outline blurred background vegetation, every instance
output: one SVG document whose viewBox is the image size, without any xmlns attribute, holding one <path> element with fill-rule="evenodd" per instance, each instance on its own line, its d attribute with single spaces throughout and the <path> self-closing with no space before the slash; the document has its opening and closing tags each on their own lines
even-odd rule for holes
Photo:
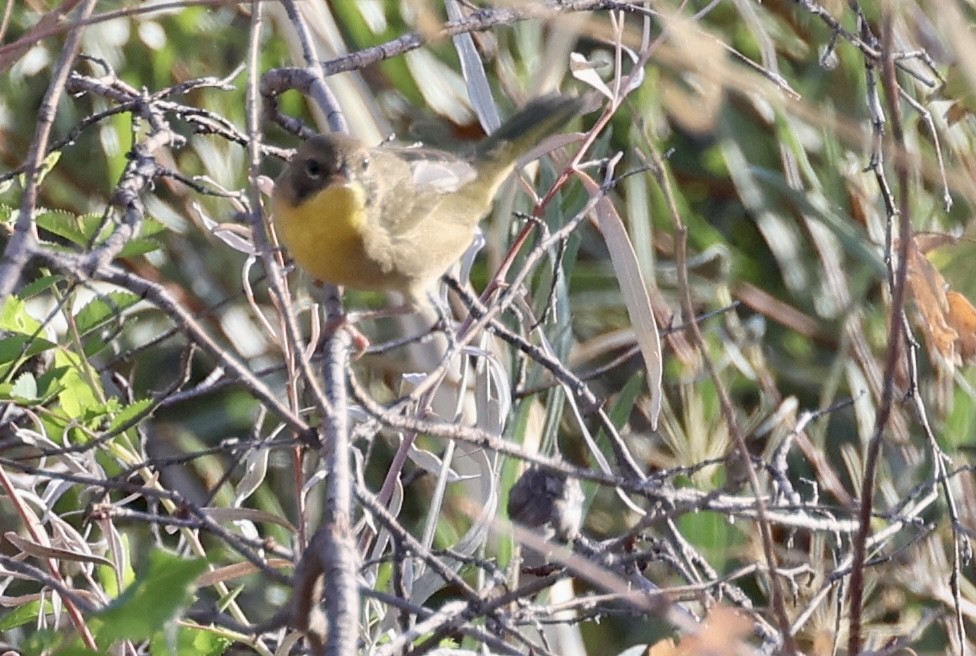
<svg viewBox="0 0 976 656">
<path fill-rule="evenodd" d="M 514 252 L 514 272 L 528 267 L 527 310 L 501 320 L 586 382 L 656 492 L 641 495 L 586 481 L 584 538 L 636 563 L 631 573 L 671 593 L 681 613 L 701 619 L 717 604 L 739 608 L 751 621 L 746 628 L 717 621 L 695 639 L 673 613 L 636 612 L 620 599 L 595 599 L 606 587 L 569 569 L 517 622 L 525 643 L 499 631 L 514 652 L 617 654 L 684 637 L 687 653 L 703 653 L 708 635 L 727 635 L 729 648 L 777 650 L 776 587 L 800 652 L 845 653 L 849 639 L 851 562 L 868 451 L 880 434 L 865 594 L 859 606 L 866 648 L 969 653 L 976 602 L 968 537 L 976 521 L 970 458 L 976 409 L 971 362 L 976 355 L 974 262 L 976 11 L 970 2 L 641 2 L 477 3 L 387 0 L 228 3 L 8 2 L 0 24 L 0 245 L 31 250 L 32 256 L 0 308 L 0 624 L 6 646 L 28 653 L 65 653 L 85 640 L 53 584 L 62 581 L 93 606 L 83 617 L 100 649 L 116 643 L 119 653 L 289 652 L 297 638 L 240 628 L 268 620 L 289 598 L 289 567 L 321 516 L 321 462 L 270 398 L 314 427 L 321 423 L 296 360 L 321 329 L 306 279 L 288 269 L 291 309 L 277 301 L 267 267 L 283 263 L 261 251 L 261 175 L 274 177 L 299 138 L 269 118 L 249 126 L 262 74 L 305 65 L 302 30 L 353 133 L 374 144 L 392 135 L 462 152 L 486 132 L 482 125 L 547 91 L 595 95 L 602 102 L 569 131 L 599 129 L 584 171 L 613 179 L 607 193 L 630 239 L 612 241 L 595 221 L 583 221 L 540 263 L 526 262 L 532 244 Z M 403 527 L 433 550 L 455 549 L 455 570 L 480 593 L 519 582 L 516 541 L 503 523 L 507 492 L 524 466 L 518 461 L 420 434 L 389 502 Z M 484 335 L 470 371 L 453 372 L 431 405 L 438 418 L 488 429 L 525 450 L 598 472 L 602 456 L 621 474 L 606 429 L 536 359 Z M 349 365 L 365 388 L 384 403 L 406 394 L 444 351 L 438 340 L 385 350 L 386 341 L 426 331 L 429 316 L 360 321 L 374 348 Z M 536 206 L 525 185 L 511 184 L 483 226 L 485 243 L 469 275 L 479 293 L 492 279 Z M 415 575 L 425 594 L 396 589 L 404 555 L 391 547 L 365 551 L 361 585 L 436 609 L 464 597 L 454 586 Z M 373 492 L 381 488 L 406 436 L 375 428 L 353 435 L 357 471 Z M 362 654 L 379 649 L 402 629 L 392 602 L 363 598 Z M 634 325 L 616 252 L 630 243 L 657 325 Z M 24 167 L 44 120 L 38 109 L 62 71 L 73 75 L 56 102 L 42 178 L 27 178 Z M 551 231 L 568 224 L 593 196 L 572 176 L 542 214 Z M 780 572 L 770 578 L 738 431 L 754 460 Z M 277 96 L 279 112 L 325 131 L 324 113 L 296 89 Z M 31 183 L 39 242 L 24 248 L 14 230 Z M 541 197 L 566 165 L 556 157 L 523 176 Z M 661 334 L 662 381 L 636 341 L 657 331 Z M 343 298 L 347 309 L 381 308 L 392 300 L 351 290 Z M 140 205 L 131 235 L 119 192 L 134 181 Z M 479 638 L 460 632 L 438 638 L 459 649 L 477 650 Z M 907 274 L 905 309 L 891 303 L 899 264 Z M 901 219 L 911 221 L 907 262 L 896 257 Z M 699 322 L 704 351 L 687 327 L 686 292 Z M 304 333 L 300 344 L 287 335 L 282 316 L 290 310 Z M 247 550 L 283 576 L 243 568 Z M 79 19 L 78 55 L 60 59 Z M 248 144 L 261 136 L 260 160 L 251 168 Z M 148 154 L 151 173 L 139 180 L 132 168 Z M 240 624 L 233 626 L 203 614 L 218 609 Z M 879 434 L 875 419 L 890 404 L 891 415 Z M 354 403 L 349 415 L 360 428 L 365 416 Z M 478 23 L 456 36 L 443 28 Z M 126 587 L 131 594 L 100 613 Z M 103 248 L 109 260 L 84 260 Z M 734 415 L 722 416 L 725 391 Z"/>
</svg>

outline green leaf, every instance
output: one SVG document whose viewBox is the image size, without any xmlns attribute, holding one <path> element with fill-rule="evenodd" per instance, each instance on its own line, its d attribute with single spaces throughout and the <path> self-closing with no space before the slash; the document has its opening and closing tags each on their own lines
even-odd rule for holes
<svg viewBox="0 0 976 656">
<path fill-rule="evenodd" d="M 752 174 L 760 181 L 783 196 L 802 212 L 818 219 L 831 231 L 850 255 L 867 266 L 876 277 L 883 278 L 886 273 L 886 268 L 877 251 L 857 225 L 831 208 L 819 208 L 809 201 L 806 193 L 792 188 L 785 181 L 780 173 L 760 167 L 750 167 Z"/>
<path fill-rule="evenodd" d="M 153 401 L 150 399 L 144 399 L 128 405 L 118 412 L 113 419 L 109 429 L 111 431 L 119 430 L 132 424 L 150 413 L 153 407 Z"/>
<path fill-rule="evenodd" d="M 117 256 L 122 258 L 133 257 L 158 250 L 162 247 L 162 243 L 155 239 L 137 238 L 127 243 L 119 252 Z"/>
<path fill-rule="evenodd" d="M 146 217 L 142 222 L 140 228 L 140 238 L 145 238 L 155 236 L 167 231 L 167 226 L 163 222 L 151 217 Z"/>
<path fill-rule="evenodd" d="M 47 174 L 55 168 L 61 157 L 62 152 L 58 150 L 48 154 L 40 164 L 37 179 L 38 184 L 42 183 Z"/>
<path fill-rule="evenodd" d="M 121 592 L 120 586 L 125 587 L 132 585 L 136 580 L 137 576 L 133 570 L 130 562 L 131 546 L 128 534 L 119 532 L 118 538 L 122 547 L 120 551 L 120 561 L 111 566 L 101 564 L 96 566 L 96 575 L 100 584 L 107 595 L 111 598 L 117 598 Z M 117 570 L 121 570 L 121 583 L 118 579 Z"/>
<path fill-rule="evenodd" d="M 215 631 L 191 627 L 179 626 L 176 632 L 175 646 L 168 633 L 160 632 L 155 635 L 150 643 L 150 654 L 174 654 L 178 656 L 218 656 L 226 651 L 233 642 L 219 635 Z"/>
<path fill-rule="evenodd" d="M 41 608 L 41 601 L 32 601 L 21 605 L 17 606 L 7 614 L 0 618 L 0 632 L 5 632 L 22 625 L 34 622 L 38 616 Z M 50 601 L 45 600 L 44 604 L 45 612 L 53 612 L 53 607 Z"/>
<path fill-rule="evenodd" d="M 61 378 L 70 368 L 62 366 L 58 367 L 52 366 L 38 377 L 38 395 L 46 400 L 55 396 L 63 389 L 61 382 Z"/>
<path fill-rule="evenodd" d="M 73 644 L 68 647 L 62 649 L 58 649 L 55 653 L 59 656 L 104 656 L 103 652 L 90 650 L 83 646 L 82 642 L 80 640 L 76 639 Z"/>
<path fill-rule="evenodd" d="M 42 183 L 44 179 L 50 171 L 54 169 L 61 157 L 61 151 L 53 151 L 44 158 L 40 163 L 38 173 L 36 180 L 38 184 Z M 21 173 L 18 178 L 21 188 L 26 188 L 26 182 L 27 178 L 26 173 Z"/>
<path fill-rule="evenodd" d="M 148 567 L 122 595 L 97 615 L 104 624 L 96 631 L 99 645 L 108 646 L 122 639 L 137 640 L 148 639 L 164 629 L 169 621 L 176 616 L 179 610 L 189 605 L 192 599 L 193 583 L 206 568 L 206 561 L 202 559 L 187 560 L 168 552 L 158 549 L 150 553 Z"/>
<path fill-rule="evenodd" d="M 609 415 L 614 426 L 620 428 L 624 426 L 629 418 L 630 414 L 637 402 L 638 397 L 643 390 L 643 371 L 636 371 L 628 380 L 621 390 L 610 411 Z"/>
<path fill-rule="evenodd" d="M 120 291 L 114 291 L 94 298 L 75 314 L 75 320 L 79 334 L 84 335 L 119 315 L 125 310 L 135 304 L 140 300 L 139 296 L 130 292 Z"/>
<path fill-rule="evenodd" d="M 0 379 L 8 380 L 13 371 L 26 359 L 55 347 L 55 344 L 36 335 L 43 334 L 40 323 L 30 315 L 23 300 L 13 295 L 9 295 L 0 306 L 0 335 L 4 332 L 9 333 L 0 339 Z M 8 368 L 1 365 L 13 363 Z"/>
<path fill-rule="evenodd" d="M 95 241 L 95 236 L 103 224 L 103 217 L 99 214 L 78 215 L 68 212 L 57 210 L 47 210 L 37 214 L 36 223 L 38 227 L 80 246 L 86 247 Z"/>
<path fill-rule="evenodd" d="M 76 369 L 69 369 L 61 379 L 63 387 L 58 396 L 59 405 L 66 415 L 71 418 L 76 419 L 84 417 L 88 409 L 98 405 L 98 401 L 88 384 L 81 376 Z"/>
<path fill-rule="evenodd" d="M 28 299 L 45 291 L 57 283 L 63 280 L 63 277 L 59 275 L 47 275 L 39 278 L 22 287 L 18 292 L 18 296 L 23 299 Z"/>
<path fill-rule="evenodd" d="M 48 340 L 37 337 L 31 338 L 30 336 L 21 334 L 16 334 L 0 339 L 0 364 L 15 362 L 20 362 L 23 360 L 55 347 L 56 345 Z"/>
<path fill-rule="evenodd" d="M 690 513 L 680 517 L 677 523 L 682 535 L 694 536 L 693 544 L 695 548 L 703 552 L 711 566 L 715 567 L 721 572 L 729 561 L 733 559 L 737 548 L 743 541 L 742 532 L 730 525 L 727 518 L 718 513 Z"/>
<path fill-rule="evenodd" d="M 128 242 L 119 252 L 118 257 L 132 257 L 161 249 L 162 243 L 153 237 L 167 231 L 166 225 L 160 221 L 151 217 L 146 217 L 140 225 L 139 236 Z"/>
<path fill-rule="evenodd" d="M 106 223 L 102 214 L 95 213 L 80 215 L 58 210 L 44 210 L 37 215 L 36 222 L 39 227 L 76 245 L 86 247 L 99 244 L 111 231 L 111 225 Z M 167 230 L 165 224 L 148 216 L 141 222 L 138 236 L 124 245 L 118 254 L 119 257 L 130 257 L 159 249 L 161 245 L 159 241 L 151 238 Z"/>
<path fill-rule="evenodd" d="M 10 397 L 19 402 L 24 403 L 32 402 L 38 400 L 38 390 L 37 381 L 31 372 L 25 372 L 18 376 L 10 390 Z"/>
<path fill-rule="evenodd" d="M 34 317 L 30 315 L 23 300 L 17 296 L 11 295 L 4 300 L 2 307 L 0 305 L 0 330 L 3 330 L 30 335 L 38 332 L 40 328 L 40 324 Z"/>
</svg>

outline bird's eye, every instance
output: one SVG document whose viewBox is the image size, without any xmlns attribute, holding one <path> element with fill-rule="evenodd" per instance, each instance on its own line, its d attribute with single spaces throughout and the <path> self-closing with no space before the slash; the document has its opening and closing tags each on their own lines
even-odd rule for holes
<svg viewBox="0 0 976 656">
<path fill-rule="evenodd" d="M 305 161 L 304 168 L 305 174 L 312 179 L 318 179 L 322 174 L 322 165 L 316 160 L 310 159 Z"/>
<path fill-rule="evenodd" d="M 363 157 L 363 158 L 361 162 L 361 169 L 365 172 L 369 167 L 370 163 L 370 159 L 367 157 Z"/>
</svg>

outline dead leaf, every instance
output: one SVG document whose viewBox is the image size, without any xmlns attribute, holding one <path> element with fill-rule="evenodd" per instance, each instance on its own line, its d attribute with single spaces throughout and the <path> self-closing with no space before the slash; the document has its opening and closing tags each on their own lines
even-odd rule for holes
<svg viewBox="0 0 976 656">
<path fill-rule="evenodd" d="M 936 232 L 915 232 L 913 236 L 914 243 L 922 253 L 927 254 L 939 247 L 957 244 L 961 240 L 957 237 L 949 234 Z"/>
<path fill-rule="evenodd" d="M 744 639 L 752 633 L 752 621 L 744 614 L 730 607 L 720 605 L 713 608 L 702 624 L 701 628 L 697 633 L 683 637 L 677 645 L 670 639 L 663 639 L 649 648 L 647 656 L 722 656 L 739 652 L 738 648 L 744 646 Z"/>
<path fill-rule="evenodd" d="M 958 292 L 949 290 L 946 294 L 948 305 L 947 323 L 958 335 L 955 345 L 957 353 L 962 362 L 966 364 L 973 364 L 976 360 L 976 308 L 965 296 Z"/>
<path fill-rule="evenodd" d="M 752 632 L 752 622 L 742 613 L 727 606 L 715 606 L 704 621 L 702 630 L 694 636 L 689 636 L 682 640 L 678 654 L 682 656 L 716 656 L 735 653 L 737 647 L 741 646 L 741 641 Z"/>
<path fill-rule="evenodd" d="M 647 656 L 678 656 L 678 649 L 673 639 L 668 638 L 659 641 L 653 645 L 648 649 Z"/>
<path fill-rule="evenodd" d="M 907 268 L 907 281 L 909 290 L 921 319 L 921 324 L 928 346 L 950 363 L 955 361 L 955 344 L 958 334 L 946 321 L 949 308 L 946 292 L 948 285 L 943 277 L 925 256 L 914 238 L 909 253 Z"/>
<path fill-rule="evenodd" d="M 963 294 L 949 289 L 949 284 L 925 254 L 939 247 L 957 243 L 959 238 L 941 233 L 917 233 L 913 237 L 908 260 L 908 289 L 920 318 L 920 323 L 930 352 L 940 355 L 944 365 L 949 367 L 950 373 L 954 364 L 976 364 L 976 308 Z"/>
</svg>

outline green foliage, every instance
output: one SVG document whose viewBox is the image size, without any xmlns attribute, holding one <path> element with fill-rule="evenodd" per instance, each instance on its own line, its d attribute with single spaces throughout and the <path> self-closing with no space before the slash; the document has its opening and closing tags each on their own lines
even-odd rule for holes
<svg viewBox="0 0 976 656">
<path fill-rule="evenodd" d="M 64 635 L 53 632 L 36 632 L 24 646 L 24 654 L 54 653 L 58 656 L 77 656 L 109 653 L 120 640 L 149 640 L 151 653 L 179 656 L 223 654 L 231 642 L 212 630 L 176 625 L 175 621 L 180 611 L 188 606 L 193 597 L 195 579 L 207 568 L 204 559 L 184 559 L 156 548 L 149 554 L 144 571 L 136 577 L 116 599 L 89 619 L 88 623 L 99 646 L 97 651 L 86 649 L 78 638 L 67 643 Z M 0 629 L 8 630 L 35 620 L 39 609 L 38 602 L 23 606 L 0 620 Z"/>
<path fill-rule="evenodd" d="M 281 630 L 252 636 L 184 621 L 194 604 L 258 626 L 288 603 L 294 587 L 250 566 L 261 561 L 286 576 L 330 509 L 328 454 L 303 427 L 326 425 L 319 387 L 331 398 L 346 388 L 320 380 L 324 339 L 339 323 L 320 319 L 317 292 L 272 240 L 266 191 L 296 137 L 262 113 L 272 73 L 305 66 L 300 35 L 309 33 L 314 57 L 346 68 L 325 80 L 354 132 L 375 145 L 391 135 L 467 152 L 485 131 L 473 116 L 501 114 L 550 89 L 593 95 L 595 108 L 566 129 L 590 138 L 580 170 L 559 182 L 583 138 L 522 171 L 498 196 L 469 280 L 497 321 L 465 342 L 466 358 L 440 371 L 445 344 L 425 332 L 437 317 L 355 318 L 374 347 L 347 367 L 370 395 L 397 406 L 397 420 L 449 423 L 502 435 L 509 450 L 618 478 L 613 485 L 584 481 L 587 548 L 573 554 L 604 577 L 546 564 L 575 578 L 569 600 L 527 595 L 483 614 L 495 597 L 523 587 L 509 534 L 478 515 L 501 516 L 521 461 L 458 441 L 447 481 L 438 477 L 445 439 L 428 430 L 372 424 L 358 403 L 333 411 L 350 419 L 355 480 L 386 494 L 401 529 L 423 542 L 422 555 L 405 548 L 376 516 L 353 510 L 362 581 L 380 595 L 362 603 L 364 654 L 451 603 L 466 602 L 464 638 L 439 638 L 439 645 L 484 651 L 478 631 L 494 631 L 517 647 L 562 652 L 533 633 L 558 621 L 592 653 L 615 653 L 683 631 L 666 619 L 737 603 L 770 635 L 779 624 L 771 591 L 779 586 L 800 652 L 815 653 L 859 610 L 871 651 L 896 645 L 939 653 L 976 597 L 958 559 L 976 515 L 967 465 L 976 418 L 976 382 L 964 346 L 976 328 L 957 321 L 941 351 L 933 338 L 947 314 L 946 291 L 974 300 L 974 156 L 972 8 L 965 3 L 830 3 L 810 4 L 659 3 L 652 13 L 571 12 L 570 2 L 548 7 L 571 16 L 523 18 L 537 3 L 454 3 L 482 27 L 455 40 L 443 36 L 448 3 L 378 1 L 294 3 L 307 32 L 278 3 L 176 7 L 100 1 L 81 38 L 32 190 L 24 169 L 75 13 L 59 17 L 52 3 L 12 3 L 0 59 L 0 248 L 29 254 L 12 293 L 0 298 L 0 523 L 23 537 L 37 529 L 59 556 L 15 553 L 35 565 L 51 560 L 67 586 L 104 607 L 82 619 L 98 645 L 90 651 L 47 581 L 0 576 L 2 594 L 47 596 L 0 612 L 0 628 L 24 654 L 158 653 L 219 655 L 235 642 L 268 656 L 282 649 Z M 868 596 L 857 610 L 849 607 L 850 565 L 868 449 L 891 398 L 876 475 Z M 931 233 L 952 237 L 923 256 L 938 276 L 909 270 L 905 311 L 893 305 L 899 218 L 908 217 L 916 238 Z M 614 258 L 632 247 L 657 325 L 632 327 Z M 627 228 L 628 248 L 614 249 L 594 217 L 577 215 L 596 195 L 579 182 L 584 174 L 595 180 Z M 615 584 L 635 590 L 647 583 L 682 601 L 667 612 L 626 616 Z M 274 97 L 282 113 L 322 131 L 321 113 L 303 79 Z M 661 332 L 664 381 L 658 389 L 634 344 L 635 327 Z M 354 311 L 396 303 L 378 292 L 345 290 L 344 306 Z M 769 528 L 779 572 L 764 560 L 756 499 L 773 511 Z M 888 81 L 883 30 L 890 15 L 895 48 L 931 57 L 899 56 Z M 431 573 L 434 557 L 485 601 Z M 226 578 L 194 592 L 206 561 Z M 621 443 L 647 478 L 636 477 L 617 460 Z M 931 284 L 933 315 L 921 314 L 920 281 Z M 19 209 L 36 192 L 27 242 Z M 415 434 L 427 460 L 400 457 Z M 567 225 L 573 230 L 543 253 L 533 249 Z M 459 305 L 454 337 L 476 322 Z M 752 462 L 761 488 L 753 491 L 742 472 Z M 911 339 L 892 340 L 892 325 L 912 328 Z M 510 308 L 497 304 L 523 273 Z M 381 595 L 404 596 L 411 615 Z M 530 349 L 497 339 L 511 331 Z M 660 418 L 650 410 L 655 393 L 663 400 Z M 580 611 L 568 621 L 554 609 Z M 18 548 L 2 543 L 0 559 Z"/>
<path fill-rule="evenodd" d="M 151 638 L 165 632 L 179 610 L 186 607 L 193 599 L 193 583 L 200 574 L 206 570 L 206 562 L 202 559 L 184 559 L 161 550 L 153 550 L 149 555 L 146 568 L 122 593 L 103 610 L 99 612 L 92 623 L 98 642 L 106 648 L 119 640 L 137 640 Z M 187 644 L 192 644 L 196 639 L 197 632 L 193 632 Z"/>
<path fill-rule="evenodd" d="M 232 643 L 229 639 L 218 634 L 214 631 L 183 626 L 179 626 L 176 630 L 175 641 L 160 633 L 155 634 L 150 643 L 150 653 L 155 654 L 178 656 L 218 656 L 226 652 Z"/>
<path fill-rule="evenodd" d="M 5 632 L 30 623 L 35 622 L 38 615 L 43 608 L 45 612 L 51 612 L 52 606 L 50 601 L 33 601 L 19 605 L 6 615 L 0 619 L 0 630 Z"/>
</svg>

